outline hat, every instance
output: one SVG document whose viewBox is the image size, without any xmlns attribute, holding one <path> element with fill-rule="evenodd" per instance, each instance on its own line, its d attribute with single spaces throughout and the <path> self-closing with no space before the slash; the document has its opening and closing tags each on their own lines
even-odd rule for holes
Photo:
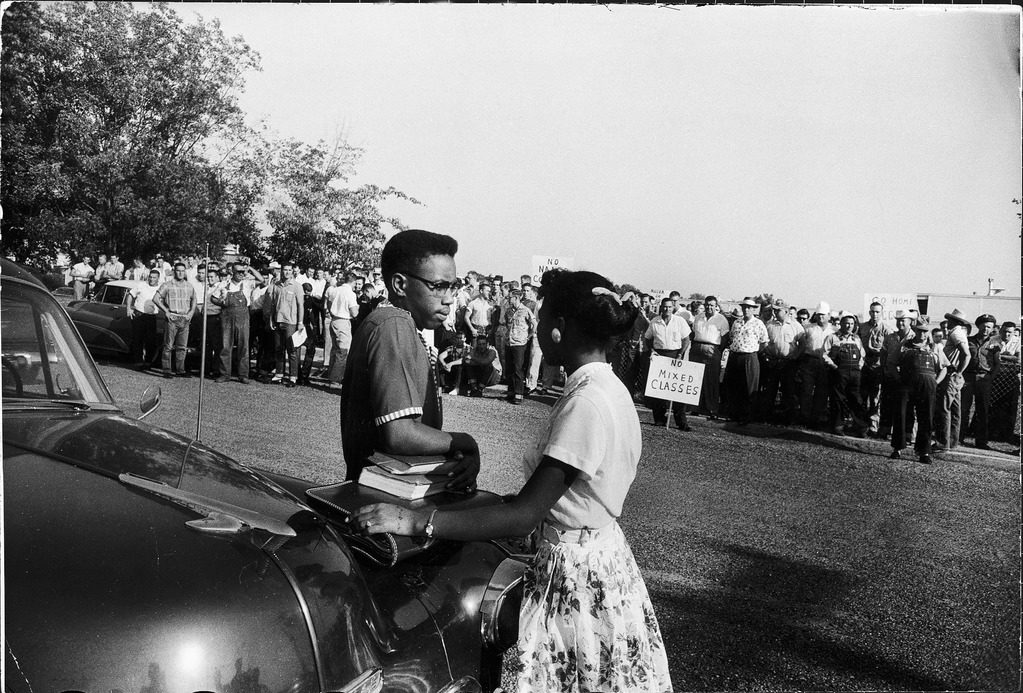
<svg viewBox="0 0 1023 693">
<path fill-rule="evenodd" d="M 739 306 L 756 308 L 760 305 L 751 297 L 745 297 L 739 304 Z"/>
<path fill-rule="evenodd" d="M 788 310 L 789 306 L 783 299 L 779 298 L 774 300 L 772 307 L 775 309 Z"/>
<path fill-rule="evenodd" d="M 818 314 L 823 315 L 828 315 L 830 312 L 830 307 L 828 303 L 821 301 L 813 312 L 814 315 Z"/>
<path fill-rule="evenodd" d="M 273 261 L 268 264 L 269 269 L 280 269 L 281 267 L 280 263 L 276 261 Z"/>
<path fill-rule="evenodd" d="M 839 315 L 839 319 L 843 319 L 847 317 L 851 317 L 858 320 L 857 316 L 853 313 L 848 311 L 843 310 Z"/>
<path fill-rule="evenodd" d="M 911 310 L 902 309 L 898 309 L 895 313 L 894 318 L 895 320 L 906 319 L 914 319 L 916 316 L 916 312 Z"/>
<path fill-rule="evenodd" d="M 957 308 L 956 308 L 950 313 L 943 314 L 946 320 L 968 327 L 970 327 L 970 324 L 963 313 Z"/>
<path fill-rule="evenodd" d="M 997 325 L 997 320 L 993 315 L 989 314 L 981 314 L 975 321 L 975 325 L 979 328 L 983 324 L 989 322 L 993 323 Z"/>
<path fill-rule="evenodd" d="M 832 310 L 829 314 L 829 319 L 838 319 L 840 318 L 840 314 L 836 311 Z"/>
<path fill-rule="evenodd" d="M 929 317 L 925 315 L 920 315 L 915 319 L 911 325 L 912 329 L 917 332 L 928 332 L 930 329 Z"/>
</svg>

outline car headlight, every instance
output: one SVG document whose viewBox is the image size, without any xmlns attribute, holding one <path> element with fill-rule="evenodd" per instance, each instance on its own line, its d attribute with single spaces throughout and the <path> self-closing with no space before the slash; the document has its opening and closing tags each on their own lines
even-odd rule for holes
<svg viewBox="0 0 1023 693">
<path fill-rule="evenodd" d="M 518 624 L 522 595 L 522 582 L 526 564 L 516 559 L 506 557 L 495 571 L 486 589 L 480 606 L 481 620 L 481 635 L 486 646 L 503 651 L 515 644 L 518 636 Z"/>
</svg>

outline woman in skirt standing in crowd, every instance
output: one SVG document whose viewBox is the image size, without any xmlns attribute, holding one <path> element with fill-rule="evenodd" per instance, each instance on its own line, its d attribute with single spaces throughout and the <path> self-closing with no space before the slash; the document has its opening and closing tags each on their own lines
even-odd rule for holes
<svg viewBox="0 0 1023 693">
<path fill-rule="evenodd" d="M 522 693 L 548 691 L 672 691 L 664 645 L 645 585 L 617 519 L 636 473 L 641 450 L 640 426 L 631 397 L 606 360 L 612 340 L 632 327 L 637 308 L 616 296 L 608 279 L 594 273 L 556 270 L 545 273 L 541 285 L 543 304 L 539 314 L 539 340 L 546 362 L 564 366 L 569 379 L 537 443 L 527 451 L 524 461 L 526 484 L 511 502 L 479 509 L 454 511 L 402 508 L 387 504 L 365 505 L 352 520 L 368 533 L 386 532 L 460 540 L 475 540 L 524 535 L 539 526 L 540 543 L 535 559 L 526 574 L 515 666 L 518 690 Z"/>
</svg>

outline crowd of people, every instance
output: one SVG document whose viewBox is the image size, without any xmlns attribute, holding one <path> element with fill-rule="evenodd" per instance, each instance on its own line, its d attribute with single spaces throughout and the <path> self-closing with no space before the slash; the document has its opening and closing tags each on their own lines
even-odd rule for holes
<svg viewBox="0 0 1023 693">
<path fill-rule="evenodd" d="M 881 320 L 883 306 L 872 303 L 866 320 L 822 302 L 812 309 L 792 306 L 780 299 L 761 303 L 747 296 L 732 312 L 724 312 L 714 295 L 686 302 L 675 290 L 661 299 L 642 292 L 619 296 L 639 308 L 635 324 L 611 351 L 612 368 L 637 400 L 651 407 L 654 423 L 665 424 L 670 410 L 678 430 L 689 431 L 689 414 L 734 420 L 741 425 L 754 421 L 810 427 L 841 435 L 870 436 L 891 440 L 894 458 L 912 444 L 921 461 L 930 463 L 933 452 L 954 449 L 971 437 L 975 446 L 984 450 L 992 439 L 1010 440 L 1015 430 L 1019 392 L 1019 327 L 986 314 L 971 319 L 956 310 L 933 323 L 912 311 L 899 311 L 892 326 Z M 169 262 L 161 255 L 126 269 L 116 254 L 100 255 L 94 267 L 87 256 L 67 270 L 77 298 L 113 279 L 126 278 L 147 282 L 132 291 L 128 314 L 133 320 L 133 355 L 140 368 L 157 368 L 166 377 L 187 375 L 185 360 L 190 335 L 206 321 L 207 374 L 220 383 L 236 377 L 245 384 L 254 365 L 253 378 L 290 387 L 311 384 L 317 346 L 325 349 L 319 378 L 340 391 L 354 328 L 388 296 L 379 269 L 328 270 L 271 262 L 260 272 L 244 259 L 219 263 L 188 255 Z M 470 270 L 452 283 L 445 320 L 434 332 L 433 347 L 442 390 L 477 398 L 489 387 L 505 384 L 507 401 L 518 405 L 530 394 L 547 394 L 562 377 L 560 370 L 545 364 L 536 329 L 540 301 L 531 275 L 510 280 Z M 643 395 L 651 354 L 705 364 L 699 406 L 691 407 Z M 158 338 L 157 315 L 167 317 L 162 341 Z"/>
</svg>

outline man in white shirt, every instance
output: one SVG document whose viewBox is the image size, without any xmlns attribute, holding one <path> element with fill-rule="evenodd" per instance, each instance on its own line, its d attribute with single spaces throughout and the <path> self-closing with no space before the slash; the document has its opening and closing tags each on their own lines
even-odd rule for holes
<svg viewBox="0 0 1023 693">
<path fill-rule="evenodd" d="M 685 319 L 675 314 L 675 301 L 669 297 L 661 300 L 659 313 L 651 321 L 644 335 L 648 353 L 676 359 L 680 359 L 689 345 L 691 330 Z M 647 398 L 652 411 L 655 425 L 663 425 L 667 423 L 668 401 L 654 398 Z M 680 402 L 673 405 L 673 414 L 677 427 L 683 431 L 691 431 L 687 421 L 686 406 Z"/>
<path fill-rule="evenodd" d="M 352 341 L 352 319 L 359 314 L 359 304 L 354 289 L 358 276 L 353 270 L 344 273 L 344 282 L 327 288 L 325 300 L 333 345 L 330 357 L 330 368 L 328 374 L 328 380 L 331 386 L 339 386 L 342 382 L 347 361 L 347 357 Z"/>
<path fill-rule="evenodd" d="M 86 255 L 81 258 L 81 261 L 73 266 L 71 272 L 75 300 L 82 300 L 87 296 L 90 283 L 93 279 L 95 275 L 95 271 L 91 264 L 91 257 Z"/>
<path fill-rule="evenodd" d="M 153 300 L 162 282 L 162 272 L 153 268 L 149 272 L 146 284 L 130 291 L 127 307 L 127 316 L 132 322 L 132 339 L 131 350 L 135 365 L 138 369 L 156 368 L 161 355 L 159 337 L 157 330 L 158 317 L 160 312 Z"/>
<path fill-rule="evenodd" d="M 727 318 L 720 313 L 718 301 L 715 296 L 711 295 L 704 298 L 704 311 L 694 318 L 692 345 L 688 359 L 705 365 L 700 398 L 700 409 L 710 420 L 717 419 L 720 403 L 720 374 L 723 344 L 727 337 L 730 328 Z"/>
</svg>

